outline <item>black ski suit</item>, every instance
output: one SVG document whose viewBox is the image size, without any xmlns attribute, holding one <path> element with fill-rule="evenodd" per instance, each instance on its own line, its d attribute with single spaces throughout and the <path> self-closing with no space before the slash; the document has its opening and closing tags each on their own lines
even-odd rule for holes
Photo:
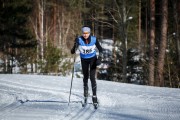
<svg viewBox="0 0 180 120">
<path fill-rule="evenodd" d="M 90 75 L 91 84 L 92 88 L 93 96 L 97 96 L 96 95 L 97 86 L 95 76 L 96 72 L 97 62 L 99 62 L 99 58 L 98 60 L 96 55 L 91 58 L 87 58 L 87 59 L 81 57 L 81 62 L 83 74 L 84 78 L 83 77 L 84 92 L 84 96 L 87 97 L 88 91 L 87 93 L 88 89 L 88 79 Z M 73 48 L 72 47 L 71 52 L 73 55 L 80 44 L 79 43 L 79 39 L 77 38 L 76 37 L 75 42 Z M 96 38 L 96 42 L 95 44 L 100 54 L 102 54 L 102 48 L 97 39 Z M 91 36 L 89 36 L 87 40 L 83 39 L 85 38 L 81 36 L 81 39 L 87 44 L 89 44 L 91 41 Z"/>
</svg>

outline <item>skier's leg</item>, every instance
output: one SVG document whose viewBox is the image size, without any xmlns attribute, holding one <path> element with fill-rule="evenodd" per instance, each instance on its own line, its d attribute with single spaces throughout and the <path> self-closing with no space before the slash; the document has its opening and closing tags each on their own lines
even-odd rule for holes
<svg viewBox="0 0 180 120">
<path fill-rule="evenodd" d="M 83 75 L 83 81 L 84 93 L 84 97 L 88 97 L 88 85 L 89 71 L 88 73 L 89 66 L 88 62 L 84 60 L 81 60 L 82 67 Z"/>
<path fill-rule="evenodd" d="M 90 77 L 92 89 L 93 96 L 96 96 L 97 86 L 95 77 L 92 77 L 95 75 L 92 75 L 96 73 L 94 71 L 90 73 L 91 77 Z"/>
<path fill-rule="evenodd" d="M 97 58 L 96 57 L 92 59 L 90 66 L 90 77 L 92 88 L 93 95 L 92 98 L 93 104 L 95 109 L 97 109 L 98 105 L 97 94 L 96 95 L 97 87 L 95 76 L 96 72 L 96 60 Z"/>
<path fill-rule="evenodd" d="M 96 71 L 96 62 L 95 62 L 97 58 L 96 57 L 92 59 L 90 66 L 90 77 L 92 89 L 93 96 L 97 96 L 96 95 L 97 86 L 95 77 Z"/>
</svg>

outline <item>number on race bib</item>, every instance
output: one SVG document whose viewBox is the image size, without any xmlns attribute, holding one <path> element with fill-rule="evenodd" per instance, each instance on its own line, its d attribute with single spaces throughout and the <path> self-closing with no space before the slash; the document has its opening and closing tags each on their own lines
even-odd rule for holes
<svg viewBox="0 0 180 120">
<path fill-rule="evenodd" d="M 92 51 L 92 49 L 83 49 L 83 53 L 86 54 L 93 52 Z"/>
</svg>

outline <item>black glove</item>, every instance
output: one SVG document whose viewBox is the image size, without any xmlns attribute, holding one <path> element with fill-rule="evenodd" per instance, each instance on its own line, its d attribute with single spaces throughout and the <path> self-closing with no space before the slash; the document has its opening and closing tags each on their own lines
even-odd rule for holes
<svg viewBox="0 0 180 120">
<path fill-rule="evenodd" d="M 101 63 L 103 55 L 102 53 L 99 53 L 98 59 L 96 60 L 96 64 L 98 67 Z"/>
<path fill-rule="evenodd" d="M 71 50 L 71 54 L 74 54 L 76 51 L 78 47 L 78 39 L 75 39 L 74 45 L 72 49 Z"/>
<path fill-rule="evenodd" d="M 96 60 L 96 65 L 99 66 L 101 64 L 101 60 L 99 59 Z"/>
</svg>

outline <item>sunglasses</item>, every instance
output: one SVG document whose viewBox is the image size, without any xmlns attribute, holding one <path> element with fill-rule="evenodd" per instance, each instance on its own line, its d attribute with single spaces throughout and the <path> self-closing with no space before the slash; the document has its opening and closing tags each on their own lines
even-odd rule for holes
<svg viewBox="0 0 180 120">
<path fill-rule="evenodd" d="M 83 32 L 83 34 L 89 34 L 89 32 Z"/>
</svg>

